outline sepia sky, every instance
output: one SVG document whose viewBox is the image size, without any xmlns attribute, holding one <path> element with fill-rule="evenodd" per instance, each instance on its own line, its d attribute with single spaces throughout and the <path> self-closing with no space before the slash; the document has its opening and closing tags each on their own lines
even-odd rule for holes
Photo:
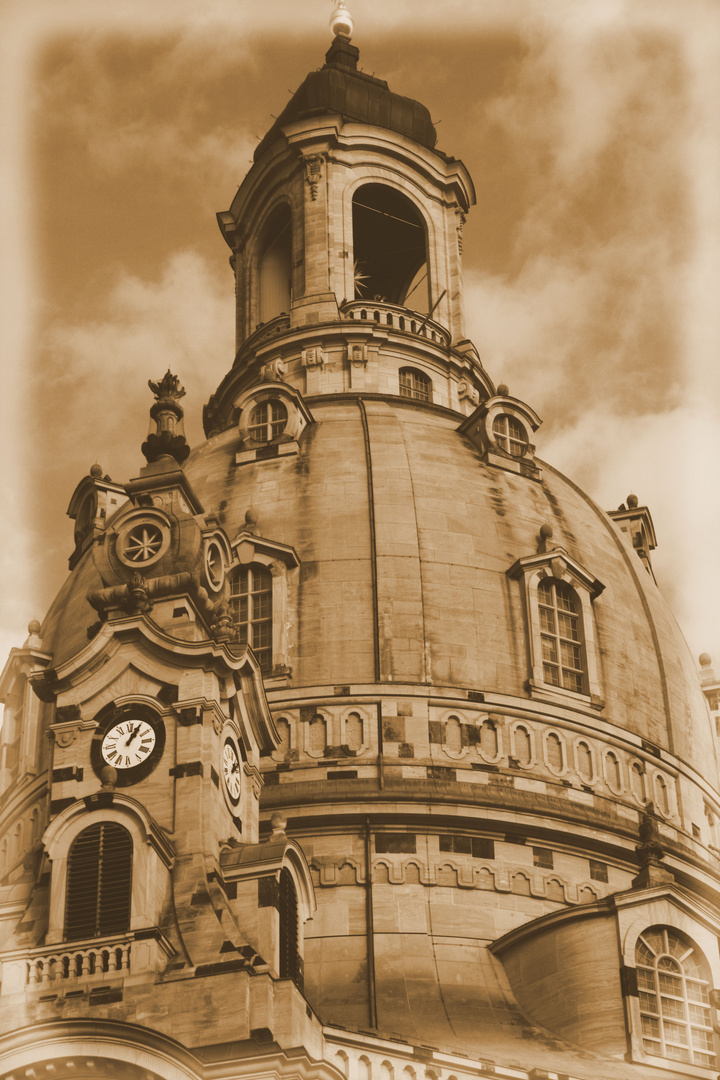
<svg viewBox="0 0 720 1080">
<path fill-rule="evenodd" d="M 695 654 L 709 650 L 720 669 L 720 125 L 720 5 L 711 0 L 350 0 L 361 67 L 428 106 L 438 129 L 438 148 L 465 161 L 475 181 L 478 201 L 464 232 L 467 328 L 489 372 L 543 416 L 536 450 L 610 510 L 634 492 L 651 510 L 658 538 L 654 569 Z M 0 650 L 23 644 L 28 620 L 43 615 L 66 575 L 74 528 L 65 514 L 74 487 L 96 460 L 118 482 L 138 475 L 152 396 L 146 385 L 172 367 L 186 387 L 186 430 L 191 444 L 201 440 L 201 408 L 233 361 L 233 280 L 214 214 L 228 208 L 258 143 L 309 70 L 321 66 L 330 40 L 331 0 L 141 0 L 0 0 L 0 192 L 2 216 L 0 315 L 4 505 L 0 551 Z"/>
</svg>

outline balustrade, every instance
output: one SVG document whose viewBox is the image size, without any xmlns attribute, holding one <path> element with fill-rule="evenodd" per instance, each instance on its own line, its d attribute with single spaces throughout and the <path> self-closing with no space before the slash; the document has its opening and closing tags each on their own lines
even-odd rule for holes
<svg viewBox="0 0 720 1080">
<path fill-rule="evenodd" d="M 27 983 L 29 988 L 43 988 L 52 983 L 70 979 L 90 980 L 100 979 L 109 974 L 123 975 L 129 971 L 130 953 L 130 940 L 115 941 L 81 946 L 67 944 L 48 950 L 36 950 L 27 958 Z"/>
</svg>

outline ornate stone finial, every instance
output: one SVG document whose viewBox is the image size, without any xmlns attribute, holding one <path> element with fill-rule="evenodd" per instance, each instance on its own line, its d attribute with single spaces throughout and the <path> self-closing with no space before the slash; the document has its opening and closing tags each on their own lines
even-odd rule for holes
<svg viewBox="0 0 720 1080">
<path fill-rule="evenodd" d="M 285 830 L 287 825 L 287 820 L 284 814 L 280 810 L 273 813 L 271 820 L 271 829 L 272 827 L 271 839 L 280 839 L 286 836 Z"/>
<path fill-rule="evenodd" d="M 712 657 L 706 652 L 702 652 L 699 657 L 699 662 L 701 667 L 704 668 L 710 667 L 712 664 Z"/>
<path fill-rule="evenodd" d="M 178 401 L 186 394 L 177 377 L 168 370 L 162 379 L 156 382 L 149 380 L 148 385 L 153 392 L 156 399 L 150 411 L 151 418 L 155 421 L 157 430 L 150 433 L 142 447 L 142 452 L 150 464 L 163 456 L 173 457 L 180 465 L 188 457 L 189 449 L 184 435 L 183 424 L 184 411 Z"/>
<path fill-rule="evenodd" d="M 223 600 L 217 610 L 217 617 L 213 623 L 211 628 L 214 639 L 218 641 L 230 641 L 233 637 L 233 621 L 229 609 L 229 605 L 227 600 Z"/>
<path fill-rule="evenodd" d="M 246 511 L 244 519 L 246 529 L 244 530 L 253 534 L 257 534 L 258 521 L 256 511 L 251 508 Z"/>
<path fill-rule="evenodd" d="M 638 497 L 633 494 L 628 495 L 626 500 L 628 509 L 636 509 L 638 505 Z"/>
<path fill-rule="evenodd" d="M 497 386 L 497 390 L 496 392 L 498 396 L 506 396 L 510 393 L 507 384 L 502 383 Z"/>
<path fill-rule="evenodd" d="M 553 527 L 549 524 L 544 524 L 540 527 L 539 534 L 539 538 L 538 549 L 539 553 L 546 553 L 550 548 L 553 535 Z"/>
<path fill-rule="evenodd" d="M 639 825 L 639 835 L 641 843 L 635 848 L 639 863 L 643 867 L 647 866 L 652 862 L 658 862 L 664 858 L 664 850 L 660 844 L 657 823 L 652 815 L 654 808 L 653 804 L 649 803 Z"/>
<path fill-rule="evenodd" d="M 640 844 L 636 845 L 635 851 L 641 868 L 639 874 L 633 879 L 632 888 L 647 888 L 656 885 L 674 881 L 674 875 L 660 863 L 666 854 L 660 842 L 653 802 L 648 802 L 639 824 L 639 832 Z"/>
<path fill-rule="evenodd" d="M 32 619 L 28 625 L 28 637 L 24 646 L 26 648 L 41 648 L 43 643 L 40 637 L 41 627 L 41 623 L 36 619 Z"/>
<path fill-rule="evenodd" d="M 113 790 L 117 782 L 118 774 L 116 769 L 110 765 L 105 765 L 100 772 L 100 777 L 102 785 L 102 790 Z"/>
<path fill-rule="evenodd" d="M 90 476 L 95 479 L 101 479 L 103 475 L 103 471 L 101 466 L 96 461 L 91 467 L 89 471 Z"/>
<path fill-rule="evenodd" d="M 354 25 L 352 17 L 346 6 L 345 0 L 337 0 L 336 6 L 330 18 L 329 25 L 334 37 L 343 37 L 349 41 L 352 36 Z"/>
</svg>

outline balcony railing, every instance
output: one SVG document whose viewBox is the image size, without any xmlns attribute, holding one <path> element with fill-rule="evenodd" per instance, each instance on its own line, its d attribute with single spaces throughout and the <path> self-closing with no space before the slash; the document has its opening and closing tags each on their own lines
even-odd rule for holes
<svg viewBox="0 0 720 1080">
<path fill-rule="evenodd" d="M 344 302 L 340 309 L 343 316 L 418 335 L 443 346 L 450 346 L 451 336 L 447 329 L 425 315 L 397 305 L 376 301 L 353 300 Z"/>
<path fill-rule="evenodd" d="M 129 972 L 131 937 L 113 938 L 91 944 L 67 943 L 48 949 L 35 949 L 27 956 L 27 988 L 43 989 L 52 984 L 71 979 L 87 980 L 100 979 L 108 975 L 123 975 Z"/>
</svg>

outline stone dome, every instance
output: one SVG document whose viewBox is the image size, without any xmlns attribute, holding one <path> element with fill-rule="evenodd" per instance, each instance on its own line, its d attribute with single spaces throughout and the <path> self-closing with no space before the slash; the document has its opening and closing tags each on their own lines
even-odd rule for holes
<svg viewBox="0 0 720 1080">
<path fill-rule="evenodd" d="M 338 37 L 321 72 L 312 72 L 258 149 L 254 166 L 219 221 L 236 281 L 237 355 L 203 414 L 207 440 L 189 453 L 182 430 L 184 388 L 171 372 L 154 384 L 157 433 L 142 446 L 149 464 L 123 485 L 92 469 L 73 494 L 68 514 L 76 522 L 70 574 L 41 628 L 13 658 L 3 684 L 20 718 L 35 686 L 28 767 L 53 866 L 25 891 L 34 906 L 14 933 L 31 957 L 15 951 L 3 991 L 23 993 L 28 970 L 77 975 L 63 950 L 65 868 L 87 811 L 111 837 L 133 820 L 141 866 L 122 927 L 143 971 L 101 1000 L 110 1024 L 143 1026 L 238 1075 L 267 1075 L 271 1053 L 314 1080 L 415 1078 L 469 1080 L 489 1073 L 528 1080 L 561 1075 L 590 1080 L 649 1080 L 659 1064 L 668 1078 L 715 1075 L 714 1012 L 720 980 L 720 808 L 715 733 L 692 659 L 651 573 L 654 526 L 635 496 L 610 514 L 535 454 L 538 414 L 491 379 L 463 328 L 462 227 L 475 195 L 463 164 L 436 151 L 428 111 L 354 70 L 358 51 Z M 58 1005 L 27 993 L 27 1017 L 55 1018 Z M 87 1005 L 69 994 L 62 1007 L 78 1019 Z M 125 771 L 115 786 L 99 768 L 103 761 Z M 33 805 L 17 796 L 10 825 Z M 670 1012 L 656 1002 L 674 978 Z M 111 957 L 126 963 L 126 937 Z"/>
<path fill-rule="evenodd" d="M 590 571 L 606 586 L 594 604 L 603 706 L 592 710 L 598 721 L 673 754 L 705 775 L 716 754 L 710 721 L 689 650 L 658 588 L 619 529 L 577 486 L 544 462 L 539 482 L 487 464 L 471 441 L 458 431 L 460 417 L 448 410 L 398 398 L 365 398 L 367 445 L 359 397 L 340 395 L 309 401 L 314 420 L 296 456 L 234 466 L 239 442 L 235 427 L 194 448 L 184 469 L 206 512 L 213 513 L 231 538 L 247 528 L 246 514 L 251 510 L 253 532 L 296 550 L 299 566 L 288 653 L 291 686 L 367 685 L 375 682 L 474 691 L 527 701 L 527 636 L 521 591 L 508 573 L 517 560 L 536 553 L 541 529 L 550 524 L 553 543 Z M 85 560 L 73 572 L 54 604 L 42 630 L 45 643 L 61 661 L 76 653 L 94 616 L 85 595 L 97 583 L 91 561 Z M 379 674 L 374 664 L 374 626 L 378 627 Z M 377 579 L 374 597 L 372 529 Z"/>
</svg>

